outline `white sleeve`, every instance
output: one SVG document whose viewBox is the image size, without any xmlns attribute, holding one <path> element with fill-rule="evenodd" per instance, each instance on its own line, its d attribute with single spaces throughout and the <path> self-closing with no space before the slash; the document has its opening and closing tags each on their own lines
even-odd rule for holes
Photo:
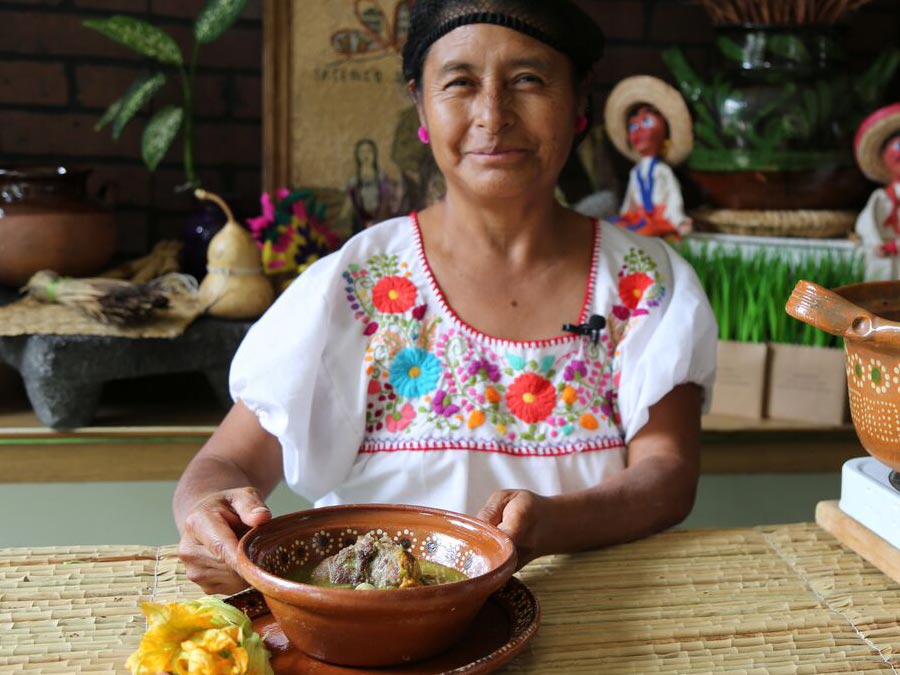
<svg viewBox="0 0 900 675">
<path fill-rule="evenodd" d="M 349 473 L 362 439 L 364 420 L 354 410 L 361 384 L 351 374 L 360 370 L 341 368 L 341 355 L 353 362 L 353 354 L 339 351 L 357 348 L 342 337 L 359 334 L 339 324 L 346 313 L 332 312 L 329 289 L 343 285 L 336 270 L 336 253 L 312 266 L 290 285 L 269 310 L 253 325 L 237 351 L 230 370 L 230 390 L 232 398 L 240 401 L 256 414 L 262 427 L 277 438 L 282 447 L 285 480 L 292 490 L 313 502 L 338 486 Z M 339 377 L 333 377 L 336 367 L 342 370 Z"/>
<path fill-rule="evenodd" d="M 665 216 L 673 225 L 678 226 L 686 220 L 684 209 L 683 199 L 680 184 L 671 167 L 661 161 L 656 167 L 656 180 L 661 190 L 661 200 L 665 205 Z"/>
<path fill-rule="evenodd" d="M 649 419 L 649 410 L 675 387 L 687 383 L 695 383 L 703 388 L 703 409 L 708 411 L 715 376 L 718 327 L 707 298 L 692 267 L 668 245 L 657 241 L 644 243 L 646 252 L 653 252 L 665 290 L 663 302 L 643 316 L 633 317 L 620 347 L 620 364 L 619 409 L 627 444 Z"/>
</svg>

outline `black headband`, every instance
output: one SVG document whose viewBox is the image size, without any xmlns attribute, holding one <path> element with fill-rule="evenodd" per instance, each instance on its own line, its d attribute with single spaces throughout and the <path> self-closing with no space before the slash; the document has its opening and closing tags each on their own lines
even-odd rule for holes
<svg viewBox="0 0 900 675">
<path fill-rule="evenodd" d="M 604 43 L 603 33 L 590 17 L 566 0 L 554 0 L 549 8 L 547 2 L 498 0 L 463 0 L 457 3 L 450 0 L 417 0 L 413 12 L 409 38 L 403 51 L 403 73 L 406 80 L 418 81 L 427 52 L 434 43 L 458 27 L 474 24 L 491 24 L 511 29 L 535 39 L 568 56 L 573 62 L 579 75 L 588 72 L 602 54 Z M 489 11 L 464 11 L 453 17 L 454 6 L 462 4 L 463 11 L 479 4 L 493 9 Z M 518 17 L 511 12 L 513 8 L 521 10 Z M 503 8 L 511 11 L 496 11 Z"/>
</svg>

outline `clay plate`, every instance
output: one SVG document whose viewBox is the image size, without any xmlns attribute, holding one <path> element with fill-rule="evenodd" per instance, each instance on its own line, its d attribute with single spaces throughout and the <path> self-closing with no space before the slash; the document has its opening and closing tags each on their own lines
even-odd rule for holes
<svg viewBox="0 0 900 675">
<path fill-rule="evenodd" d="M 260 592 L 251 589 L 229 597 L 225 601 L 243 610 L 253 621 L 253 629 L 262 636 L 272 656 L 271 664 L 276 675 L 451 675 L 477 675 L 493 671 L 506 663 L 519 653 L 536 632 L 540 622 L 540 609 L 538 601 L 527 586 L 516 578 L 511 578 L 501 589 L 491 595 L 459 643 L 447 651 L 429 659 L 408 665 L 370 669 L 334 665 L 314 659 L 290 645 L 266 606 Z"/>
</svg>

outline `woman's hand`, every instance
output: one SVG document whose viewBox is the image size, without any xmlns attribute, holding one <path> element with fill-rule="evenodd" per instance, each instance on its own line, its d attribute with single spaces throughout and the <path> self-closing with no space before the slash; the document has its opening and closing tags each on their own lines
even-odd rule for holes
<svg viewBox="0 0 900 675">
<path fill-rule="evenodd" d="M 271 519 L 271 514 L 257 489 L 249 487 L 225 490 L 209 495 L 197 504 L 185 518 L 177 554 L 185 565 L 188 578 L 210 594 L 231 594 L 247 588 L 248 584 L 237 573 L 237 551 L 238 537 L 251 528 Z"/>
<path fill-rule="evenodd" d="M 516 546 L 518 559 L 517 570 L 532 560 L 541 555 L 543 537 L 542 533 L 547 531 L 548 526 L 550 499 L 526 490 L 502 490 L 494 493 L 479 513 L 477 517 L 497 527 L 508 535 Z"/>
</svg>

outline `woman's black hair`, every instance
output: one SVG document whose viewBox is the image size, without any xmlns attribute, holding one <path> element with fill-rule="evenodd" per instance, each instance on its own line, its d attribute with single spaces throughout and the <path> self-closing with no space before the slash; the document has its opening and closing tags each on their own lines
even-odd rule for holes
<svg viewBox="0 0 900 675">
<path fill-rule="evenodd" d="M 604 46 L 604 33 L 590 17 L 569 0 L 416 0 L 411 13 L 408 38 L 403 51 L 403 73 L 405 80 L 420 85 L 424 61 L 432 44 L 451 31 L 462 26 L 479 23 L 494 24 L 515 30 L 544 43 L 568 56 L 573 63 L 576 77 L 582 82 L 602 55 Z"/>
</svg>

